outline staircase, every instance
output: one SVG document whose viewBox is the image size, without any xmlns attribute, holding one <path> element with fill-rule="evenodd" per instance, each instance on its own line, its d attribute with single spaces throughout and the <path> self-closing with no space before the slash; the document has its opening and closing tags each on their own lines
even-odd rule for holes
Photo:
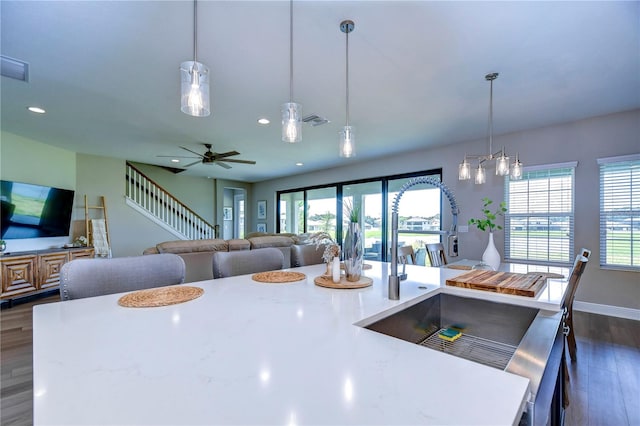
<svg viewBox="0 0 640 426">
<path fill-rule="evenodd" d="M 159 225 L 180 239 L 190 240 L 203 239 L 212 239 L 216 237 L 216 227 L 210 224 L 145 175 L 133 165 L 126 163 L 126 190 L 125 199 L 127 204 Z"/>
</svg>

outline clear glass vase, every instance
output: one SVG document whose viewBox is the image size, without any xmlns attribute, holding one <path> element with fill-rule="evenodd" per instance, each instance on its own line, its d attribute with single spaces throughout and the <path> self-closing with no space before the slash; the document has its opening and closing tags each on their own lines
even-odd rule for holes
<svg viewBox="0 0 640 426">
<path fill-rule="evenodd" d="M 360 280 L 362 272 L 364 248 L 363 247 L 363 235 L 358 222 L 349 222 L 344 241 L 343 248 L 345 268 L 346 278 L 348 282 L 356 282 Z"/>
</svg>

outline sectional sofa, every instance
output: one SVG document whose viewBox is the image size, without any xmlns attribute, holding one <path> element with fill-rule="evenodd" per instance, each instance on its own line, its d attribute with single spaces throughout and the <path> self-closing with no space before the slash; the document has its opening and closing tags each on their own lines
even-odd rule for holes
<svg viewBox="0 0 640 426">
<path fill-rule="evenodd" d="M 233 239 L 229 240 L 219 239 L 183 240 L 161 242 L 154 247 L 148 248 L 143 251 L 143 255 L 163 253 L 172 253 L 180 256 L 185 260 L 186 272 L 185 282 L 192 282 L 213 279 L 212 262 L 213 253 L 217 251 L 225 251 L 248 250 L 269 247 L 275 247 L 282 251 L 284 256 L 284 263 L 287 268 L 291 265 L 291 247 L 296 244 L 303 244 L 307 235 L 300 235 L 284 233 L 279 234 L 257 233 L 252 233 L 247 235 L 245 239 Z"/>
</svg>

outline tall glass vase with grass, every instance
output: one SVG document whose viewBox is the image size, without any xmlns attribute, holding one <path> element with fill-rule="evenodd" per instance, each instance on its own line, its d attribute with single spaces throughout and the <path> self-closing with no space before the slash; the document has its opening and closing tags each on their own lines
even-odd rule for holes
<svg viewBox="0 0 640 426">
<path fill-rule="evenodd" d="M 358 206 L 352 206 L 348 205 L 346 210 L 348 214 L 349 220 L 346 231 L 343 247 L 345 271 L 347 281 L 352 282 L 356 282 L 360 280 L 362 272 L 364 256 L 364 237 L 362 229 L 360 227 L 360 210 Z"/>
</svg>

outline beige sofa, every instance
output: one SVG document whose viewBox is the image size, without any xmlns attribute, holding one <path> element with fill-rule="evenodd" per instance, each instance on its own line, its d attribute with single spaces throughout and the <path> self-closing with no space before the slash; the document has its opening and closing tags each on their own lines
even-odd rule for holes
<svg viewBox="0 0 640 426">
<path fill-rule="evenodd" d="M 234 239 L 230 240 L 218 239 L 188 240 L 181 240 L 161 242 L 155 246 L 144 250 L 142 254 L 172 253 L 181 256 L 185 262 L 186 270 L 185 282 L 192 282 L 213 279 L 212 258 L 215 251 L 223 251 L 248 250 L 259 248 L 272 247 L 277 248 L 283 252 L 285 266 L 289 267 L 291 263 L 291 246 L 302 240 L 294 234 L 279 234 L 253 233 L 247 235 L 247 239 Z"/>
</svg>

